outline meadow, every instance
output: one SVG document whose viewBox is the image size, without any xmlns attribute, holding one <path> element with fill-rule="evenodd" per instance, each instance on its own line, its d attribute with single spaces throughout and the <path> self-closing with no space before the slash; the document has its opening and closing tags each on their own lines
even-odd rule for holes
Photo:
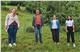
<svg viewBox="0 0 80 52">
<path fill-rule="evenodd" d="M 66 32 L 62 29 L 66 28 L 64 26 L 60 26 L 60 43 L 61 44 L 57 45 L 52 41 L 52 37 L 51 33 L 50 28 L 49 26 L 45 24 L 42 29 L 43 31 L 42 32 L 43 44 L 42 45 L 39 43 L 35 45 L 34 31 L 33 33 L 26 32 L 26 28 L 30 26 L 32 26 L 32 18 L 33 14 L 32 14 L 27 11 L 17 11 L 19 14 L 18 15 L 20 23 L 20 27 L 17 33 L 17 46 L 15 47 L 11 47 L 13 48 L 8 47 L 8 36 L 7 32 L 6 32 L 4 27 L 6 26 L 4 26 L 5 20 L 6 15 L 10 12 L 7 10 L 1 10 L 1 51 L 4 52 L 80 52 L 80 33 L 79 32 L 75 32 L 75 36 L 76 48 L 74 48 L 72 47 L 72 43 L 69 44 L 71 44 L 68 48 L 67 44 L 66 39 Z"/>
</svg>

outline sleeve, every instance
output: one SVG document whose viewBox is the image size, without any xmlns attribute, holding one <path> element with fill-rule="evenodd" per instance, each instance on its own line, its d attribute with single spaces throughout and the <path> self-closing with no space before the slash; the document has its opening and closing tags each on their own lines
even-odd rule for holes
<svg viewBox="0 0 80 52">
<path fill-rule="evenodd" d="M 58 25 L 60 29 L 60 23 L 58 19 Z"/>
<path fill-rule="evenodd" d="M 17 21 L 18 27 L 18 29 L 20 25 L 18 17 L 18 15 L 16 21 Z"/>
<path fill-rule="evenodd" d="M 9 15 L 7 15 L 5 21 L 5 27 L 8 25 Z"/>
<path fill-rule="evenodd" d="M 52 19 L 50 19 L 50 30 L 52 27 Z"/>
<path fill-rule="evenodd" d="M 34 26 L 34 15 L 32 18 L 32 26 Z"/>
<path fill-rule="evenodd" d="M 67 21 L 66 19 L 65 25 L 67 26 Z"/>
<path fill-rule="evenodd" d="M 74 22 L 74 20 L 72 20 L 73 25 L 75 25 Z"/>
<path fill-rule="evenodd" d="M 41 17 L 42 25 L 43 27 L 44 23 L 43 16 Z"/>
</svg>

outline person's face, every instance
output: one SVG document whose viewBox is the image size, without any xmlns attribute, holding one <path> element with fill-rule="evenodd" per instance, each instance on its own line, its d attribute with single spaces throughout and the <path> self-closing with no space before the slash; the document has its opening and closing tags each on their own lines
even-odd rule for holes
<svg viewBox="0 0 80 52">
<path fill-rule="evenodd" d="M 53 19 L 56 19 L 56 17 L 57 16 L 53 15 Z"/>
<path fill-rule="evenodd" d="M 36 10 L 36 14 L 40 14 L 40 11 L 38 10 Z"/>
<path fill-rule="evenodd" d="M 68 19 L 71 19 L 70 15 L 69 17 L 68 15 Z"/>
<path fill-rule="evenodd" d="M 12 13 L 15 14 L 16 13 L 16 9 L 12 9 Z"/>
</svg>

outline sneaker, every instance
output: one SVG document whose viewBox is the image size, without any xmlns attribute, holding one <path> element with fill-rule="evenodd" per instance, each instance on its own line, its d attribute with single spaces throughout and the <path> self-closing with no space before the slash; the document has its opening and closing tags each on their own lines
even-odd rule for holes
<svg viewBox="0 0 80 52">
<path fill-rule="evenodd" d="M 74 42 L 73 45 L 74 49 L 76 46 Z"/>
<path fill-rule="evenodd" d="M 70 46 L 69 42 L 67 45 Z"/>
<path fill-rule="evenodd" d="M 9 47 L 12 47 L 12 44 L 10 42 Z"/>
<path fill-rule="evenodd" d="M 16 46 L 16 43 L 13 43 L 14 46 Z"/>
<path fill-rule="evenodd" d="M 57 45 L 61 44 L 59 43 L 58 41 Z"/>
<path fill-rule="evenodd" d="M 54 44 L 57 44 L 55 41 Z"/>
</svg>

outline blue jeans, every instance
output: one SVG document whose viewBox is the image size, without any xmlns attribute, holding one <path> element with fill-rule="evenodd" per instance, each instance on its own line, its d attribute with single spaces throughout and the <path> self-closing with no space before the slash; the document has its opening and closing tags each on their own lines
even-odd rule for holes
<svg viewBox="0 0 80 52">
<path fill-rule="evenodd" d="M 8 31 L 8 43 L 16 43 L 16 37 L 17 29 L 19 29 L 15 26 L 10 25 Z"/>
<path fill-rule="evenodd" d="M 35 35 L 35 40 L 37 43 L 39 38 L 40 42 L 41 44 L 42 42 L 42 31 L 41 26 L 36 26 L 34 27 Z M 38 39 L 38 35 L 39 33 L 39 37 Z"/>
</svg>

